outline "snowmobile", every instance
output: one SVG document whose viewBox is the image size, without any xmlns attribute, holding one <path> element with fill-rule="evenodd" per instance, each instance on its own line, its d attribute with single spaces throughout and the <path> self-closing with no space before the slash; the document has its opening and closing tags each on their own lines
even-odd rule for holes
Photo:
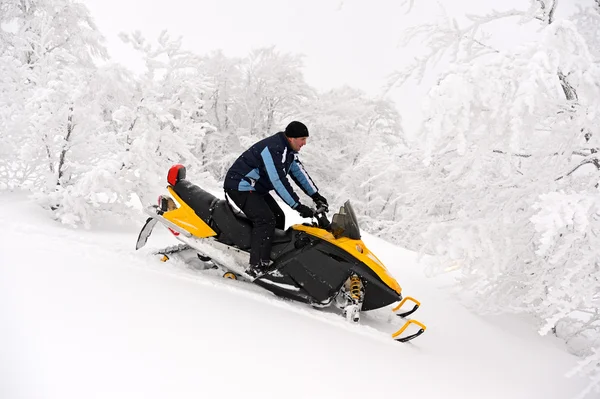
<svg viewBox="0 0 600 399">
<path fill-rule="evenodd" d="M 400 285 L 389 273 L 384 265 L 363 243 L 356 216 L 349 200 L 328 221 L 326 208 L 316 209 L 313 222 L 293 225 L 286 230 L 276 229 L 270 257 L 273 263 L 267 272 L 254 279 L 244 273 L 249 258 L 252 224 L 239 210 L 233 208 L 227 198 L 220 199 L 187 180 L 185 166 L 178 164 L 171 167 L 167 174 L 168 195 L 161 195 L 157 205 L 148 206 L 145 211 L 149 216 L 139 235 L 136 250 L 145 245 L 155 225 L 159 222 L 170 230 L 177 239 L 183 243 L 159 252 L 166 261 L 170 254 L 185 250 L 193 250 L 201 261 L 209 264 L 226 278 L 250 281 L 278 296 L 306 303 L 318 308 L 334 306 L 342 311 L 342 315 L 351 322 L 359 323 L 361 312 L 377 309 L 396 303 L 391 312 L 407 321 L 391 336 L 396 341 L 407 342 L 424 333 L 426 326 L 417 320 L 406 318 L 417 310 L 421 304 L 415 298 L 402 296 Z M 409 334 L 407 328 L 412 325 L 415 333 Z"/>
</svg>

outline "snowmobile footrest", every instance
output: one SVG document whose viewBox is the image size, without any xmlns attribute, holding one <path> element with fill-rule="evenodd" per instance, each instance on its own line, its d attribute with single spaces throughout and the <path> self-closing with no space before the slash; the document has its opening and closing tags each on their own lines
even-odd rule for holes
<svg viewBox="0 0 600 399">
<path fill-rule="evenodd" d="M 396 333 L 392 334 L 393 339 L 399 342 L 407 342 L 419 336 L 425 332 L 426 326 L 422 323 L 416 320 L 411 319 L 406 322 Z M 402 334 L 407 328 L 410 324 L 414 324 L 420 327 L 419 331 L 414 334 L 405 337 L 401 337 Z"/>
</svg>

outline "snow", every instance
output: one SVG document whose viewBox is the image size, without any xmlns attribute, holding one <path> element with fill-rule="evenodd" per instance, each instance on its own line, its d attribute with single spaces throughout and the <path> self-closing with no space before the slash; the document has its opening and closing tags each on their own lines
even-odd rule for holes
<svg viewBox="0 0 600 399">
<path fill-rule="evenodd" d="M 392 396 L 428 398 L 572 398 L 586 386 L 583 378 L 565 376 L 577 363 L 577 358 L 566 353 L 560 339 L 539 336 L 527 321 L 511 316 L 477 316 L 462 306 L 449 289 L 448 281 L 426 278 L 415 254 L 365 234 L 363 240 L 400 282 L 405 294 L 417 298 L 423 304 L 414 317 L 427 325 L 427 332 L 409 344 L 398 344 L 388 337 L 396 328 L 378 314 L 362 317 L 366 326 L 351 325 L 336 314 L 277 298 L 256 286 L 203 273 L 176 262 L 161 263 L 146 250 L 134 251 L 139 226 L 75 230 L 53 223 L 45 212 L 28 202 L 22 193 L 0 193 L 1 254 L 0 270 L 0 397 L 4 399 L 89 398 L 228 398 L 239 397 L 284 398 L 334 398 Z M 157 231 L 147 246 L 155 248 L 176 243 L 168 234 Z M 382 333 L 371 326 L 390 329 Z"/>
</svg>

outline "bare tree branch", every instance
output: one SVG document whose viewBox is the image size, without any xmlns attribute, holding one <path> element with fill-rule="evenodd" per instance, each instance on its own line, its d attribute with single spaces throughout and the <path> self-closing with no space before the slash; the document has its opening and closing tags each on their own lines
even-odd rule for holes
<svg viewBox="0 0 600 399">
<path fill-rule="evenodd" d="M 548 24 L 554 23 L 553 22 L 554 18 L 554 14 L 556 10 L 557 6 L 558 0 L 553 0 L 551 8 L 548 14 Z"/>
<path fill-rule="evenodd" d="M 543 17 L 537 17 L 535 18 L 549 25 L 554 22 L 554 14 L 556 10 L 557 6 L 558 0 L 550 0 L 550 6 L 547 5 L 545 0 L 537 0 L 540 5 L 540 8 L 543 14 Z"/>
<path fill-rule="evenodd" d="M 532 156 L 531 154 L 509 154 L 512 156 L 519 157 L 528 158 Z M 507 154 L 506 152 L 499 150 L 493 150 L 494 153 Z"/>
<path fill-rule="evenodd" d="M 594 164 L 595 167 L 596 165 L 597 170 L 600 170 L 600 161 L 596 158 L 590 158 L 592 159 L 587 159 L 583 161 L 572 170 L 565 175 L 557 178 L 554 180 L 556 181 L 560 180 L 571 175 L 572 174 L 581 167 L 587 164 Z"/>
<path fill-rule="evenodd" d="M 407 3 L 408 3 L 408 7 L 406 11 L 406 14 L 410 13 L 412 11 L 414 4 L 414 0 L 406 0 L 401 4 L 403 5 Z"/>
</svg>

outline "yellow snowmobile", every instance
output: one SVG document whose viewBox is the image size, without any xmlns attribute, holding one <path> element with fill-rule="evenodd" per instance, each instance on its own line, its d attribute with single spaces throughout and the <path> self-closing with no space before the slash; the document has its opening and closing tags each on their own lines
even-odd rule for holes
<svg viewBox="0 0 600 399">
<path fill-rule="evenodd" d="M 271 253 L 273 263 L 268 272 L 253 280 L 243 272 L 248 260 L 252 225 L 242 213 L 234 210 L 227 200 L 219 199 L 186 179 L 186 168 L 182 165 L 175 165 L 169 169 L 167 178 L 169 195 L 160 195 L 159 204 L 147 208 L 148 218 L 138 237 L 136 250 L 145 245 L 156 223 L 160 222 L 166 227 L 183 243 L 183 247 L 193 249 L 201 260 L 209 262 L 227 278 L 248 280 L 279 296 L 307 303 L 315 307 L 327 307 L 333 305 L 342 310 L 343 317 L 352 322 L 359 322 L 361 312 L 380 308 L 397 303 L 392 310 L 397 316 L 405 318 L 416 311 L 421 305 L 415 298 L 402 296 L 400 285 L 389 273 L 383 264 L 363 243 L 355 214 L 349 201 L 345 203 L 329 222 L 325 209 L 316 209 L 316 223 L 294 225 L 286 230 L 276 230 Z M 426 325 L 408 318 L 404 325 L 391 336 L 399 342 L 406 342 L 419 336 L 426 330 Z M 411 324 L 419 328 L 415 333 L 407 335 L 407 329 Z"/>
</svg>

